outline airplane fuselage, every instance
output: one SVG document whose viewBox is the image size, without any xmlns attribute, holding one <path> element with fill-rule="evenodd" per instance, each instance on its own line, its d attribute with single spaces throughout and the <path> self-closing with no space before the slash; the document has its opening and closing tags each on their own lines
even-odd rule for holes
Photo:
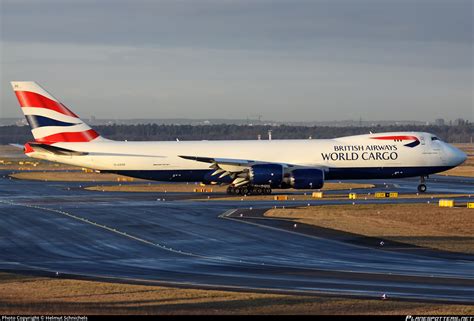
<svg viewBox="0 0 474 321">
<path fill-rule="evenodd" d="M 449 169 L 462 163 L 467 158 L 464 153 L 429 133 L 411 132 L 380 133 L 319 140 L 273 140 L 205 141 L 139 142 L 113 141 L 104 138 L 58 100 L 35 82 L 27 81 L 13 81 L 12 86 L 24 114 L 30 126 L 34 141 L 25 145 L 25 154 L 32 157 L 140 178 L 162 181 L 220 183 L 230 183 L 228 193 L 246 194 L 255 190 L 257 194 L 271 192 L 270 188 L 320 189 L 326 180 L 346 179 L 397 178 L 401 177 L 420 176 L 422 181 L 417 190 L 424 192 L 427 187 L 423 184 L 424 176 Z"/>
<path fill-rule="evenodd" d="M 186 159 L 180 156 L 212 157 L 222 159 L 250 159 L 265 163 L 293 164 L 298 166 L 324 168 L 326 180 L 393 178 L 417 176 L 425 176 L 454 167 L 464 160 L 464 154 L 452 146 L 437 139 L 433 140 L 434 135 L 428 133 L 399 132 L 395 133 L 370 134 L 330 139 L 282 140 L 199 141 L 130 142 L 122 141 L 111 141 L 103 139 L 85 143 L 57 143 L 53 146 L 85 153 L 82 155 L 59 155 L 37 152 L 28 153 L 30 157 L 42 158 L 63 163 L 96 169 L 102 172 L 112 172 L 134 177 L 156 180 L 181 182 L 185 181 L 220 182 L 228 182 L 229 178 L 218 179 L 218 176 L 210 176 L 213 171 L 207 163 Z"/>
</svg>

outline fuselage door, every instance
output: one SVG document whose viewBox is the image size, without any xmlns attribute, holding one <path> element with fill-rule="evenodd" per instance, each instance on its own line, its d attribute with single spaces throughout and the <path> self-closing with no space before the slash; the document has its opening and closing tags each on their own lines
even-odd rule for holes
<svg viewBox="0 0 474 321">
<path fill-rule="evenodd" d="M 420 136 L 420 141 L 421 145 L 425 145 L 425 137 L 424 136 Z"/>
</svg>

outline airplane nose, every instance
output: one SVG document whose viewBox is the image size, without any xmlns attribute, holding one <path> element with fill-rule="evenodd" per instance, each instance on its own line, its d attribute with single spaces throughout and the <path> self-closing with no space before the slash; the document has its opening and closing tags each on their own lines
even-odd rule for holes
<svg viewBox="0 0 474 321">
<path fill-rule="evenodd" d="M 467 158 L 467 154 L 464 153 L 464 152 L 457 148 L 452 146 L 450 146 L 450 157 L 455 167 L 463 163 Z"/>
<path fill-rule="evenodd" d="M 461 155 L 460 156 L 460 161 L 459 165 L 460 164 L 464 163 L 467 159 L 468 158 L 467 154 L 461 151 L 460 150 Z"/>
</svg>

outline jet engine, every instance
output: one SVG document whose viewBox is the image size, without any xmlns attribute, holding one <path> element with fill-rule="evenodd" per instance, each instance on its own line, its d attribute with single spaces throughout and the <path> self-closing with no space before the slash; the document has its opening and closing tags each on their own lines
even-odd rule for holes
<svg viewBox="0 0 474 321">
<path fill-rule="evenodd" d="M 249 178 L 251 183 L 255 185 L 264 185 L 279 186 L 283 179 L 283 172 L 284 170 L 282 165 L 276 164 L 256 164 L 251 167 L 249 173 Z"/>
<path fill-rule="evenodd" d="M 290 186 L 296 189 L 319 189 L 323 187 L 324 183 L 324 171 L 320 169 L 310 168 L 302 168 L 298 169 L 295 169 L 290 172 L 289 181 Z"/>
</svg>

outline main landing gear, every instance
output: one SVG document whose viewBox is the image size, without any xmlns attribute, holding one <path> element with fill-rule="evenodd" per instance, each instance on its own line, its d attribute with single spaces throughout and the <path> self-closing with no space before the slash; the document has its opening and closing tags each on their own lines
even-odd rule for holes
<svg viewBox="0 0 474 321">
<path fill-rule="evenodd" d="M 227 194 L 232 195 L 270 195 L 272 191 L 270 187 L 261 186 L 245 185 L 243 186 L 236 187 L 230 186 L 227 188 Z"/>
<path fill-rule="evenodd" d="M 427 188 L 428 187 L 424 184 L 425 182 L 425 178 L 426 177 L 422 176 L 420 178 L 420 183 L 417 188 L 418 190 L 418 192 L 422 193 L 426 192 Z"/>
</svg>

